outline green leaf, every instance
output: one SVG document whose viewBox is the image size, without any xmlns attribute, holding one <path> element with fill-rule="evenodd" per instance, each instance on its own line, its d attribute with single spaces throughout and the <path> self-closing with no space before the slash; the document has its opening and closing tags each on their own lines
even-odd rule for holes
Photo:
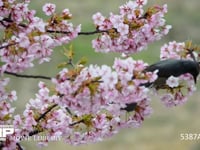
<svg viewBox="0 0 200 150">
<path fill-rule="evenodd" d="M 66 48 L 64 51 L 64 55 L 69 59 L 73 59 L 74 53 L 72 44 L 70 45 L 68 51 Z"/>
<path fill-rule="evenodd" d="M 57 67 L 58 68 L 63 68 L 67 66 L 67 62 L 62 62 L 64 63 L 60 63 Z"/>
<path fill-rule="evenodd" d="M 92 122 L 91 122 L 93 118 L 92 114 L 87 114 L 85 115 L 84 115 L 82 119 L 85 125 L 87 126 L 91 126 L 92 124 Z"/>
<path fill-rule="evenodd" d="M 6 114 L 3 118 L 3 122 L 4 121 L 10 120 L 11 117 L 10 114 Z"/>
<path fill-rule="evenodd" d="M 99 79 L 100 81 L 101 77 L 97 77 L 88 85 L 89 91 L 90 89 L 91 96 L 93 96 L 98 92 L 98 88 L 100 83 Z"/>
<path fill-rule="evenodd" d="M 79 60 L 78 65 L 85 65 L 87 63 L 88 59 L 85 57 L 83 57 Z"/>
</svg>

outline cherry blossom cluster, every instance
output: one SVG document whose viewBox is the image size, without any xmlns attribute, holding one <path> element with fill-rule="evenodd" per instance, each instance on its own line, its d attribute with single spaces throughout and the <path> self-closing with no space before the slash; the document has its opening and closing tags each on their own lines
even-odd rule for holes
<svg viewBox="0 0 200 150">
<path fill-rule="evenodd" d="M 93 21 L 96 26 L 97 30 L 102 31 L 98 38 L 92 41 L 93 48 L 98 52 L 121 52 L 129 54 L 137 52 L 142 50 L 147 47 L 148 44 L 160 39 L 162 36 L 166 35 L 171 27 L 170 25 L 166 25 L 165 22 L 164 16 L 167 11 L 167 5 L 159 6 L 153 6 L 149 8 L 146 12 L 143 10 L 143 6 L 147 3 L 147 0 L 137 0 L 133 1 L 130 1 L 123 5 L 119 8 L 120 13 L 116 14 L 110 13 L 110 17 L 106 18 L 99 12 L 93 15 Z"/>
<path fill-rule="evenodd" d="M 17 100 L 17 98 L 16 91 L 12 90 L 14 91 L 8 91 L 8 88 L 7 87 L 9 82 L 9 78 L 1 78 L 0 81 L 0 125 L 7 125 L 12 124 L 13 116 L 14 116 L 13 114 L 15 110 L 14 106 L 13 108 L 12 106 L 12 102 Z M 11 145 L 13 146 L 9 145 L 10 149 L 11 147 L 14 148 L 16 147 L 15 140 L 12 140 L 13 145 Z"/>
<path fill-rule="evenodd" d="M 149 104 L 150 100 L 149 95 L 149 89 L 144 86 L 141 86 L 141 84 L 155 81 L 157 78 L 157 72 L 142 72 L 148 65 L 142 61 L 136 61 L 131 58 L 126 59 L 116 59 L 112 68 L 105 65 L 100 66 L 92 65 L 84 68 L 80 66 L 72 70 L 64 69 L 57 75 L 57 77 L 52 79 L 52 81 L 55 85 L 55 90 L 51 91 L 43 82 L 39 82 L 39 91 L 36 95 L 36 99 L 31 99 L 26 106 L 23 116 L 18 115 L 14 116 L 13 124 L 14 124 L 17 131 L 14 136 L 24 135 L 29 136 L 31 131 L 39 131 L 43 132 L 48 136 L 61 136 L 66 142 L 74 145 L 100 141 L 106 137 L 109 137 L 118 132 L 121 128 L 132 127 L 136 127 L 140 126 L 145 117 L 151 114 L 152 110 Z M 50 111 L 46 115 L 40 118 L 52 105 L 56 107 Z M 14 141 L 10 136 L 7 143 L 16 143 L 20 141 Z M 48 140 L 38 142 L 41 145 L 47 145 Z M 127 105 L 132 105 L 134 107 L 130 110 L 126 109 Z"/>
<path fill-rule="evenodd" d="M 173 41 L 171 42 L 167 43 L 169 44 L 165 44 L 161 47 L 161 51 L 160 58 L 161 60 L 166 59 L 191 59 L 191 55 L 187 52 L 185 43 L 183 42 L 179 42 Z"/>
<path fill-rule="evenodd" d="M 162 94 L 161 99 L 161 100 L 165 105 L 169 107 L 174 106 L 181 104 L 183 104 L 188 98 L 196 89 L 196 87 L 192 75 L 187 73 L 188 74 L 184 74 L 178 77 L 172 77 L 174 76 L 169 77 L 167 81 L 166 82 L 167 87 L 163 90 L 165 91 L 164 93 L 166 94 Z M 199 51 L 198 47 L 194 45 L 192 45 L 191 41 L 185 42 L 179 42 L 173 41 L 166 44 L 164 44 L 161 48 L 160 58 L 161 60 L 170 59 L 188 59 L 194 61 L 196 61 Z"/>
<path fill-rule="evenodd" d="M 11 148 L 15 149 L 17 143 L 26 139 L 30 137 L 33 132 L 37 132 L 37 133 L 45 131 L 48 132 L 49 137 L 50 136 L 60 136 L 60 133 L 65 127 L 63 123 L 65 123 L 66 126 L 67 124 L 67 120 L 68 116 L 66 116 L 66 110 L 61 108 L 57 110 L 51 111 L 48 115 L 44 116 L 44 118 L 39 119 L 40 116 L 48 110 L 59 97 L 55 95 L 51 96 L 50 91 L 43 82 L 40 82 L 38 86 L 39 86 L 40 89 L 36 95 L 36 99 L 30 99 L 29 103 L 26 104 L 26 107 L 22 115 L 17 114 L 13 117 L 13 121 L 12 123 L 14 126 L 15 130 L 14 134 L 10 135 L 6 140 L 6 142 L 4 142 L 4 148 Z M 46 141 L 41 141 L 43 142 L 38 141 L 39 146 L 40 144 L 44 145 Z M 63 128 L 61 131 L 61 127 Z M 42 120 L 43 122 L 39 121 Z"/>
<path fill-rule="evenodd" d="M 62 96 L 57 103 L 59 106 L 68 108 L 76 117 L 73 122 L 77 122 L 81 120 L 84 125 L 88 128 L 88 131 L 83 134 L 77 133 L 76 136 L 76 142 L 90 142 L 99 140 L 103 138 L 111 135 L 116 132 L 121 128 L 127 127 L 136 126 L 140 125 L 144 119 L 144 117 L 149 115 L 151 113 L 151 109 L 149 105 L 149 96 L 148 98 L 149 89 L 143 86 L 139 86 L 143 83 L 152 82 L 157 79 L 157 72 L 142 72 L 148 65 L 142 61 L 136 61 L 131 58 L 126 59 L 118 59 L 114 60 L 113 71 L 109 66 L 103 65 L 100 67 L 95 65 L 91 65 L 87 67 L 83 68 L 75 69 L 79 71 L 74 72 L 74 70 L 63 69 L 56 78 L 52 80 L 56 87 L 56 91 Z M 133 109 L 128 118 L 123 118 L 127 112 L 125 109 L 128 104 L 132 104 L 134 103 L 136 104 L 135 109 Z"/>
<path fill-rule="evenodd" d="M 46 21 L 36 16 L 36 11 L 28 8 L 30 1 L 28 0 L 23 1 L 20 3 L 14 0 L 10 1 L 4 1 L 0 0 L 0 27 L 4 32 L 4 38 L 1 44 L 0 52 L 1 62 L 3 62 L 3 66 L 1 68 L 1 72 L 7 71 L 12 72 L 21 72 L 26 69 L 34 66 L 33 61 L 38 59 L 40 64 L 41 63 L 49 61 L 52 53 L 53 49 L 57 46 L 68 43 L 68 42 L 77 37 L 78 33 L 80 30 L 80 26 L 76 27 L 73 27 L 73 24 L 68 21 L 72 16 L 68 9 L 64 9 L 61 14 L 56 14 L 54 4 L 44 4 L 43 9 L 46 15 L 50 15 L 50 19 Z M 59 33 L 62 31 L 63 33 Z"/>
<path fill-rule="evenodd" d="M 13 116 L 12 115 L 15 109 L 15 108 L 12 107 L 11 104 L 13 101 L 17 100 L 16 91 L 14 91 L 8 92 L 6 89 L 7 83 L 8 85 L 9 79 L 7 78 L 3 79 L 0 79 L 0 124 L 10 124 Z"/>
<path fill-rule="evenodd" d="M 184 74 L 178 77 L 170 76 L 166 81 L 166 86 L 162 91 L 160 95 L 160 98 L 162 102 L 163 102 L 165 106 L 170 107 L 184 104 L 188 99 L 188 97 L 192 95 L 195 90 L 196 92 L 196 86 L 195 86 L 193 78 L 191 74 L 187 73 L 188 74 Z"/>
</svg>

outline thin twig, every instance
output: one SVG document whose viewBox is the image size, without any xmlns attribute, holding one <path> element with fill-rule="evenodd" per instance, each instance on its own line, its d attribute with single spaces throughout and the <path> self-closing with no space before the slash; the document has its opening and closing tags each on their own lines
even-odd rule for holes
<svg viewBox="0 0 200 150">
<path fill-rule="evenodd" d="M 107 30 L 94 30 L 96 31 L 84 32 L 79 32 L 78 35 L 91 35 L 99 33 L 108 32 Z"/>
<path fill-rule="evenodd" d="M 22 78 L 37 79 L 41 79 L 50 80 L 53 78 L 51 77 L 39 75 L 27 75 L 10 72 L 6 71 L 4 73 L 8 75 L 14 76 Z M 91 82 L 93 83 L 97 82 L 95 83 L 100 83 L 104 82 L 100 80 L 96 81 L 97 80 L 93 81 Z M 66 78 L 66 80 L 74 81 L 74 80 L 70 78 Z"/>
<path fill-rule="evenodd" d="M 45 118 L 45 117 L 51 110 L 57 106 L 57 104 L 55 104 L 50 107 L 42 114 L 36 119 L 36 122 L 38 122 L 42 119 Z"/>
<path fill-rule="evenodd" d="M 23 78 L 29 78 L 38 79 L 42 79 L 51 80 L 51 77 L 39 75 L 29 75 L 19 74 L 11 72 L 6 71 L 3 73 L 10 75 Z"/>
<path fill-rule="evenodd" d="M 36 130 L 29 132 L 29 136 L 32 136 L 37 134 L 43 131 L 41 130 Z M 69 127 L 72 127 L 78 124 L 83 122 L 83 120 L 79 120 L 79 121 L 69 124 Z"/>
<path fill-rule="evenodd" d="M 72 116 L 73 115 L 71 111 L 68 107 L 65 107 L 66 111 Z"/>
<path fill-rule="evenodd" d="M 78 33 L 78 35 L 91 35 L 105 32 L 109 32 L 106 30 L 95 30 L 95 31 L 81 32 Z M 71 32 L 64 31 L 52 30 L 46 30 L 46 32 L 51 33 L 55 33 L 66 34 L 70 34 Z"/>
<path fill-rule="evenodd" d="M 1 20 L 0 22 L 2 26 L 6 27 L 4 28 L 9 27 L 4 23 L 5 22 Z"/>
<path fill-rule="evenodd" d="M 55 104 L 50 107 L 42 114 L 36 119 L 35 118 L 36 122 L 38 122 L 42 119 L 46 117 L 46 116 L 51 110 L 57 106 L 57 104 Z M 29 131 L 29 136 L 32 136 L 41 132 L 43 131 L 39 130 L 34 130 L 30 132 Z"/>
<path fill-rule="evenodd" d="M 70 34 L 71 32 L 64 31 L 52 30 L 47 29 L 46 32 L 51 33 L 55 33 L 66 34 Z"/>
<path fill-rule="evenodd" d="M 21 143 L 16 143 L 17 147 L 17 150 L 23 150 L 23 149 L 20 144 Z"/>
<path fill-rule="evenodd" d="M 29 136 L 32 136 L 37 134 L 43 131 L 38 130 L 35 130 L 30 132 L 29 131 Z"/>
<path fill-rule="evenodd" d="M 83 122 L 85 120 L 82 119 L 78 121 L 70 124 L 68 125 L 71 127 L 78 124 Z"/>
<path fill-rule="evenodd" d="M 13 44 L 9 44 L 2 46 L 0 46 L 0 49 L 6 48 L 17 44 L 18 43 L 11 43 Z"/>
<path fill-rule="evenodd" d="M 99 33 L 108 32 L 107 30 L 98 30 L 98 29 L 94 31 L 83 32 L 79 32 L 78 35 L 90 35 Z M 70 34 L 71 32 L 64 31 L 52 30 L 47 29 L 46 32 L 51 33 L 57 33 L 66 34 Z M 9 23 L 13 23 L 14 21 L 9 18 L 3 18 L 3 20 L 1 21 L 1 25 L 3 23 L 2 21 L 4 21 Z M 25 24 L 21 24 L 23 23 L 19 24 L 19 26 L 26 28 L 28 26 Z"/>
<path fill-rule="evenodd" d="M 14 21 L 12 19 L 8 18 L 4 18 L 1 20 L 9 23 L 13 23 Z M 28 26 L 26 24 L 20 23 L 19 26 L 26 28 Z M 6 25 L 5 27 L 7 27 Z"/>
</svg>

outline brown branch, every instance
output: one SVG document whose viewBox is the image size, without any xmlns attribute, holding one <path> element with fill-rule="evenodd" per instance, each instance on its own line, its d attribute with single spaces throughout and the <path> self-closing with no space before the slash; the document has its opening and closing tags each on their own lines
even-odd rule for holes
<svg viewBox="0 0 200 150">
<path fill-rule="evenodd" d="M 9 27 L 4 23 L 5 22 L 1 20 L 0 22 L 2 26 L 6 28 L 7 27 Z"/>
<path fill-rule="evenodd" d="M 37 118 L 36 121 L 37 122 L 38 122 L 42 119 L 45 118 L 45 117 L 51 110 L 57 106 L 59 105 L 55 104 L 53 105 L 47 109 L 44 113 L 40 115 L 41 116 Z"/>
<path fill-rule="evenodd" d="M 37 79 L 41 79 L 50 80 L 53 78 L 51 77 L 40 75 L 28 75 L 15 73 L 6 71 L 4 73 L 8 75 L 9 75 L 22 78 L 26 78 Z M 100 80 L 97 81 L 95 80 L 90 82 L 94 83 L 97 82 L 95 83 L 100 83 L 104 82 Z M 67 78 L 66 80 L 74 81 L 74 79 Z"/>
<path fill-rule="evenodd" d="M 5 46 L 0 46 L 0 49 L 7 48 L 11 46 L 18 44 L 16 43 L 10 43 L 12 44 L 3 45 Z"/>
<path fill-rule="evenodd" d="M 36 130 L 29 132 L 29 136 L 32 136 L 37 134 L 43 131 L 41 130 Z M 79 121 L 69 124 L 69 127 L 73 127 L 73 126 L 83 122 L 83 120 L 79 120 Z"/>
<path fill-rule="evenodd" d="M 68 125 L 71 127 L 78 124 L 83 122 L 85 120 L 82 119 L 78 121 L 70 124 Z"/>
<path fill-rule="evenodd" d="M 38 122 L 42 119 L 46 117 L 46 116 L 51 110 L 57 106 L 59 105 L 55 104 L 50 107 L 42 114 L 36 119 L 35 118 L 36 122 Z M 29 131 L 29 136 L 32 136 L 41 132 L 43 131 L 39 130 L 34 130 L 30 132 Z"/>
<path fill-rule="evenodd" d="M 78 33 L 78 35 L 91 35 L 105 32 L 109 32 L 106 30 L 95 30 L 95 31 L 81 32 Z M 64 31 L 52 30 L 48 30 L 47 28 L 46 32 L 51 33 L 55 33 L 66 34 L 70 34 L 71 32 Z"/>
<path fill-rule="evenodd" d="M 78 35 L 90 35 L 99 33 L 108 32 L 108 30 L 98 30 L 98 29 L 94 31 L 83 32 L 79 32 Z M 64 31 L 52 30 L 47 29 L 46 32 L 51 33 L 57 33 L 66 34 L 70 34 L 71 32 Z M 3 26 L 5 24 L 3 23 L 4 21 L 9 23 L 13 23 L 14 21 L 9 18 L 2 18 L 4 19 L 0 22 Z M 28 26 L 26 24 L 21 23 L 18 25 L 25 28 Z"/>
<path fill-rule="evenodd" d="M 51 80 L 51 77 L 39 75 L 29 75 L 19 74 L 11 72 L 5 71 L 4 73 L 8 75 L 16 76 L 17 77 L 26 78 L 39 79 Z"/>
<path fill-rule="evenodd" d="M 57 104 L 55 104 L 53 105 L 46 110 L 48 111 L 46 111 L 42 114 L 41 114 L 39 118 L 36 119 L 36 122 L 38 122 L 42 119 L 46 117 L 46 116 L 51 110 L 57 106 L 59 105 Z M 29 131 L 29 136 L 32 136 L 37 134 L 43 131 L 41 130 L 36 130 L 38 129 L 34 130 L 30 132 Z M 78 124 L 83 122 L 85 120 L 82 119 L 73 123 L 69 124 L 69 127 L 71 127 Z M 71 115 L 71 111 L 70 112 L 69 108 L 67 108 L 68 110 L 68 112 L 69 110 Z"/>
<path fill-rule="evenodd" d="M 23 150 L 23 149 L 19 143 L 16 143 L 17 149 L 18 150 Z"/>
<path fill-rule="evenodd" d="M 3 18 L 1 22 L 2 26 L 3 25 L 3 21 L 10 23 L 11 23 L 15 22 L 11 19 L 9 18 Z M 26 24 L 20 23 L 19 26 L 26 28 L 28 26 Z M 5 27 L 7 27 L 6 25 Z"/>
<path fill-rule="evenodd" d="M 91 35 L 105 32 L 108 32 L 108 30 L 94 30 L 96 31 L 86 32 L 79 32 L 78 35 Z"/>
<path fill-rule="evenodd" d="M 84 32 L 79 32 L 78 35 L 91 35 L 100 33 L 104 33 L 104 32 L 108 33 L 108 30 L 100 30 L 96 29 L 95 31 L 86 32 L 82 31 Z"/>
<path fill-rule="evenodd" d="M 29 136 L 32 136 L 37 134 L 43 131 L 38 130 L 35 130 L 30 132 L 29 131 Z"/>
<path fill-rule="evenodd" d="M 108 34 L 108 30 L 101 30 L 97 29 L 93 31 L 87 31 L 79 32 L 78 35 L 91 35 L 101 33 L 107 32 Z M 56 30 L 52 30 L 46 29 L 46 32 L 49 33 L 54 33 L 65 34 L 69 34 L 72 32 L 62 31 Z M 4 23 L 4 22 L 11 23 L 15 22 L 9 18 L 3 18 L 0 22 L 4 27 L 8 27 L 9 26 Z M 14 45 L 18 43 L 11 43 L 13 44 L 8 44 L 4 46 L 0 46 L 0 49 L 6 48 L 13 45 Z M 19 26 L 25 28 L 28 26 L 25 24 L 22 23 L 18 24 Z"/>
</svg>

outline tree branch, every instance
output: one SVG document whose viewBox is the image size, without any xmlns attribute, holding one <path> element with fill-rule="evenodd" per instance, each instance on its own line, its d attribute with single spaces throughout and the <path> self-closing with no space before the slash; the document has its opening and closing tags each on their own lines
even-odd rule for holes
<svg viewBox="0 0 200 150">
<path fill-rule="evenodd" d="M 93 31 L 79 32 L 78 35 L 90 35 L 106 32 L 108 32 L 108 30 L 99 30 L 97 29 Z M 70 34 L 71 32 L 64 31 L 52 30 L 47 29 L 46 32 L 51 33 L 55 33 L 66 34 Z M 9 18 L 3 18 L 0 22 L 4 27 L 7 27 L 6 23 L 5 25 L 4 22 L 10 23 L 13 23 L 14 21 Z M 16 43 L 12 43 L 14 44 L 9 44 L 4 46 L 0 46 L 0 49 L 6 48 L 13 45 L 18 44 Z M 18 25 L 24 28 L 28 27 L 26 26 L 28 25 L 22 23 Z"/>
<path fill-rule="evenodd" d="M 17 147 L 17 150 L 23 150 L 23 149 L 19 143 L 16 143 Z"/>
<path fill-rule="evenodd" d="M 13 44 L 9 44 L 2 46 L 0 46 L 0 49 L 6 48 L 17 44 L 18 43 L 11 43 Z"/>
<path fill-rule="evenodd" d="M 40 79 L 51 80 L 51 77 L 39 75 L 27 75 L 14 73 L 6 71 L 4 73 L 8 75 L 10 75 L 23 78 L 27 78 Z"/>
<path fill-rule="evenodd" d="M 55 104 L 53 105 L 47 109 L 44 113 L 39 116 L 40 117 L 36 119 L 36 122 L 38 122 L 42 119 L 45 118 L 45 117 L 51 110 L 57 106 L 59 105 L 57 104 Z M 29 136 L 32 136 L 37 134 L 43 131 L 41 130 L 36 130 L 38 129 L 34 130 L 30 132 L 29 131 Z M 80 120 L 75 122 L 74 122 L 70 124 L 69 123 L 69 127 L 73 127 L 73 126 L 83 122 L 83 119 Z M 67 108 L 70 113 L 71 115 L 71 111 Z"/>
<path fill-rule="evenodd" d="M 43 131 L 38 130 L 35 130 L 30 132 L 29 131 L 29 136 L 32 136 L 37 134 Z"/>
<path fill-rule="evenodd" d="M 15 73 L 6 71 L 4 73 L 8 75 L 9 75 L 22 78 L 26 78 L 39 79 L 51 80 L 53 78 L 51 77 L 40 75 L 28 75 Z M 99 81 L 95 80 L 90 82 L 94 83 L 97 82 L 97 83 L 101 83 L 104 81 L 98 80 Z M 73 79 L 67 78 L 66 80 L 75 81 Z"/>
<path fill-rule="evenodd" d="M 51 110 L 57 106 L 59 105 L 55 104 L 50 107 L 42 114 L 36 119 L 35 118 L 36 122 L 38 122 L 42 119 L 46 117 L 46 116 Z M 32 136 L 41 132 L 43 131 L 38 130 L 34 130 L 30 132 L 29 131 L 29 136 Z"/>
<path fill-rule="evenodd" d="M 37 122 L 38 122 L 42 119 L 45 118 L 45 117 L 51 110 L 57 106 L 59 105 L 55 104 L 53 105 L 47 109 L 44 113 L 40 115 L 41 116 L 37 118 L 36 121 Z"/>
<path fill-rule="evenodd" d="M 78 33 L 78 35 L 91 35 L 105 32 L 109 32 L 106 30 L 95 30 L 95 31 L 81 32 Z M 48 30 L 47 28 L 46 32 L 51 33 L 55 33 L 66 34 L 70 34 L 71 32 L 62 31 L 54 30 Z"/>
<path fill-rule="evenodd" d="M 84 120 L 82 118 L 81 120 L 74 122 L 68 125 L 71 127 L 73 127 L 73 126 L 83 122 Z"/>
<path fill-rule="evenodd" d="M 99 33 L 108 32 L 107 30 L 94 30 L 96 31 L 84 32 L 79 32 L 78 35 L 90 35 Z"/>
<path fill-rule="evenodd" d="M 78 35 L 90 35 L 99 33 L 108 32 L 108 30 L 100 30 L 96 29 L 95 31 L 81 32 L 78 33 Z M 70 34 L 71 32 L 64 31 L 52 30 L 47 29 L 46 32 L 51 33 L 57 33 L 66 34 Z M 4 24 L 4 21 L 8 23 L 13 23 L 14 21 L 9 18 L 3 18 L 1 22 L 0 20 L 0 22 L 4 27 L 8 27 Z M 26 24 L 21 23 L 18 25 L 25 28 L 28 26 Z"/>
</svg>

